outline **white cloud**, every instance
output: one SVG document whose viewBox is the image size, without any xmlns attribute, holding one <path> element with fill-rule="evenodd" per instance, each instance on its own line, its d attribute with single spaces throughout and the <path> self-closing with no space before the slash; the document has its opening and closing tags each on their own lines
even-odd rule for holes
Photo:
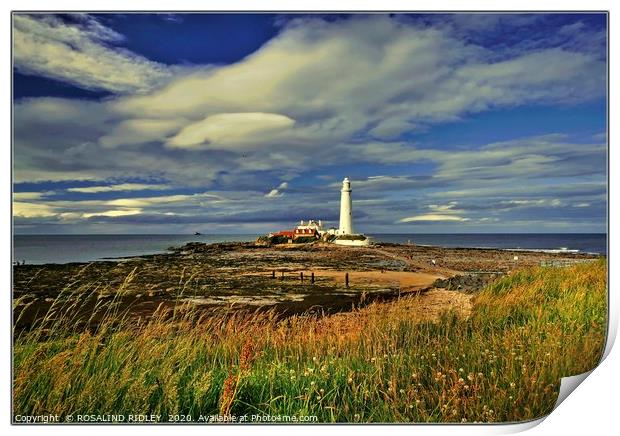
<svg viewBox="0 0 620 436">
<path fill-rule="evenodd" d="M 113 48 L 112 44 L 120 41 L 123 37 L 87 15 L 71 15 L 71 22 L 52 15 L 35 15 L 13 14 L 13 56 L 14 64 L 18 71 L 63 81 L 86 89 L 119 92 L 144 92 L 168 80 L 172 76 L 169 68 L 124 49 Z"/>
<path fill-rule="evenodd" d="M 192 148 L 211 146 L 226 146 L 230 144 L 259 143 L 264 143 L 277 134 L 293 126 L 294 120 L 286 116 L 278 114 L 254 112 L 255 113 L 223 113 L 209 116 L 202 120 L 186 126 L 175 136 L 167 142 L 170 146 Z"/>
<path fill-rule="evenodd" d="M 146 207 L 156 205 L 184 204 L 185 205 L 192 202 L 199 204 L 207 200 L 215 202 L 225 201 L 221 196 L 208 193 L 200 193 L 196 194 L 182 194 L 161 196 L 130 198 L 123 198 L 106 201 L 105 204 L 113 206 L 128 207 Z"/>
<path fill-rule="evenodd" d="M 139 214 L 143 211 L 140 209 L 120 209 L 116 210 L 109 210 L 101 212 L 87 213 L 82 214 L 82 218 L 103 217 L 117 217 L 135 215 Z"/>
<path fill-rule="evenodd" d="M 450 202 L 450 203 L 442 205 L 438 205 L 432 204 L 428 206 L 431 209 L 436 212 L 446 213 L 447 212 L 456 212 L 455 208 L 458 203 L 455 201 Z"/>
<path fill-rule="evenodd" d="M 163 142 L 167 140 L 169 136 L 178 131 L 187 121 L 180 119 L 128 119 L 120 122 L 109 132 L 99 138 L 100 144 L 105 147 L 111 147 L 132 145 L 145 143 L 155 141 Z"/>
<path fill-rule="evenodd" d="M 51 217 L 56 215 L 56 214 L 53 208 L 46 204 L 25 202 L 21 201 L 13 201 L 13 215 L 16 217 L 28 218 L 47 217 Z"/>
<path fill-rule="evenodd" d="M 543 198 L 539 199 L 528 199 L 506 200 L 499 203 L 504 206 L 531 207 L 538 207 L 543 206 L 547 207 L 549 206 L 554 207 L 558 207 L 564 205 L 560 199 Z"/>
<path fill-rule="evenodd" d="M 305 144 L 328 144 L 370 129 L 370 134 L 383 139 L 433 123 L 457 119 L 467 113 L 486 110 L 492 107 L 538 102 L 570 102 L 605 95 L 605 65 L 591 55 L 558 49 L 542 49 L 497 62 L 489 61 L 489 53 L 480 47 L 457 39 L 444 29 L 404 25 L 385 16 L 355 17 L 330 24 L 320 19 L 297 20 L 253 54 L 239 62 L 175 78 L 170 84 L 148 95 L 118 99 L 110 103 L 114 110 L 132 116 L 138 114 L 151 118 L 192 117 L 249 112 L 285 115 L 296 123 L 281 140 L 301 147 Z M 176 138 L 172 143 L 196 145 L 208 139 L 202 129 L 215 128 L 208 119 L 188 124 L 188 139 Z M 225 143 L 232 142 L 239 138 L 226 136 Z M 246 124 L 240 120 L 235 126 Z"/>
<path fill-rule="evenodd" d="M 48 193 L 44 192 L 16 192 L 14 193 L 13 194 L 13 199 L 14 201 L 18 201 L 39 200 L 40 199 Z"/>
<path fill-rule="evenodd" d="M 418 222 L 426 222 L 449 221 L 457 221 L 461 222 L 465 221 L 469 221 L 469 218 L 462 217 L 454 215 L 434 214 L 423 214 L 410 217 L 403 218 L 398 221 L 399 223 Z"/>
<path fill-rule="evenodd" d="M 278 187 L 271 190 L 266 194 L 265 195 L 266 198 L 270 198 L 281 197 L 283 194 L 283 190 L 287 189 L 288 187 L 288 183 L 286 182 L 282 182 Z"/>
<path fill-rule="evenodd" d="M 71 192 L 86 193 L 114 192 L 119 191 L 127 191 L 150 190 L 164 190 L 170 188 L 170 186 L 165 184 L 153 184 L 131 183 L 124 183 L 120 184 L 104 185 L 99 186 L 81 187 L 68 188 L 67 191 Z"/>
<path fill-rule="evenodd" d="M 269 193 L 265 194 L 265 197 L 270 198 L 272 198 L 277 197 L 283 195 L 276 189 L 272 189 Z"/>
</svg>

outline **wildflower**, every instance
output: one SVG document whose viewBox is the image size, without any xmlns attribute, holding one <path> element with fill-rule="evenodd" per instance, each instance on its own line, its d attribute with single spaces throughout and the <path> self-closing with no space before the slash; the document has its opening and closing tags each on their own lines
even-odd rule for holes
<svg viewBox="0 0 620 436">
<path fill-rule="evenodd" d="M 353 380 L 350 376 L 348 379 L 348 383 L 350 384 L 354 381 Z"/>
<path fill-rule="evenodd" d="M 382 356 L 386 359 L 389 357 L 387 356 L 389 355 L 385 354 Z"/>
<path fill-rule="evenodd" d="M 457 415 L 457 413 L 458 413 L 456 409 L 453 409 L 452 411 L 452 415 Z"/>
<path fill-rule="evenodd" d="M 321 394 L 324 394 L 324 389 L 321 388 L 319 391 Z"/>
<path fill-rule="evenodd" d="M 466 418 L 462 418 L 461 421 L 461 422 L 465 423 L 463 422 L 467 422 L 467 419 Z"/>
<path fill-rule="evenodd" d="M 515 388 L 515 383 L 513 382 L 511 382 L 510 385 L 511 388 Z"/>
<path fill-rule="evenodd" d="M 468 385 L 464 385 L 464 389 L 467 390 L 471 389 L 470 388 L 470 386 Z"/>
<path fill-rule="evenodd" d="M 420 400 L 418 399 L 415 400 L 416 405 L 420 403 Z"/>
<path fill-rule="evenodd" d="M 360 415 L 356 413 L 355 415 L 354 413 L 354 418 L 355 420 L 359 420 L 360 419 Z"/>
<path fill-rule="evenodd" d="M 316 399 L 319 400 L 321 400 L 321 396 L 319 395 L 317 395 Z"/>
<path fill-rule="evenodd" d="M 374 358 L 373 356 L 371 359 L 371 363 L 372 361 L 374 363 L 376 360 L 375 356 Z"/>
<path fill-rule="evenodd" d="M 312 387 L 313 385 L 314 387 L 315 383 L 313 380 L 310 384 L 311 384 Z"/>
<path fill-rule="evenodd" d="M 479 378 L 483 377 L 483 373 L 479 372 L 477 375 L 479 376 L 477 377 L 481 377 Z"/>
<path fill-rule="evenodd" d="M 416 379 L 418 377 L 417 373 L 413 373 L 412 376 L 413 379 Z"/>
<path fill-rule="evenodd" d="M 513 398 L 513 396 L 509 396 L 509 400 L 512 400 Z"/>
<path fill-rule="evenodd" d="M 316 362 L 318 360 L 316 356 L 314 358 L 313 356 L 313 361 Z"/>
<path fill-rule="evenodd" d="M 405 393 L 404 389 L 400 389 L 399 391 L 402 395 L 403 394 Z"/>
<path fill-rule="evenodd" d="M 308 371 L 304 371 L 303 375 L 306 377 L 310 376 L 309 375 L 309 372 Z"/>
<path fill-rule="evenodd" d="M 464 379 L 463 378 L 459 378 L 458 381 L 461 385 L 462 384 L 464 383 Z"/>
<path fill-rule="evenodd" d="M 441 372 L 437 372 L 436 376 L 439 377 L 443 376 L 442 375 L 442 373 Z"/>
<path fill-rule="evenodd" d="M 467 378 L 469 381 L 473 381 L 474 377 L 475 376 L 471 373 L 470 372 L 467 376 Z"/>
<path fill-rule="evenodd" d="M 459 372 L 461 373 L 465 371 L 464 370 L 463 368 L 459 368 Z"/>
</svg>

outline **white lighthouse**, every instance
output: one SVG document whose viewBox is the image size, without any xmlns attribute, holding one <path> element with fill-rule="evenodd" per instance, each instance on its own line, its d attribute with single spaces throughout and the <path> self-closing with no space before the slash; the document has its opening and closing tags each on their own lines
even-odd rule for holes
<svg viewBox="0 0 620 436">
<path fill-rule="evenodd" d="M 370 245 L 370 238 L 362 234 L 357 234 L 353 233 L 352 216 L 351 182 L 346 176 L 342 183 L 341 193 L 340 216 L 339 229 L 330 229 L 328 233 L 332 238 L 328 240 L 336 245 L 354 246 L 361 247 Z"/>
<path fill-rule="evenodd" d="M 345 177 L 342 183 L 341 195 L 340 214 L 340 218 L 339 229 L 338 234 L 347 235 L 353 234 L 352 217 L 351 185 L 348 177 Z"/>
</svg>

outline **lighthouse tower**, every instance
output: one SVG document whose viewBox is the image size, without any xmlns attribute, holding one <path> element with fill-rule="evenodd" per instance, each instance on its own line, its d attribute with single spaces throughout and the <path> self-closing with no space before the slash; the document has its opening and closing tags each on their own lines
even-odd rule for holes
<svg viewBox="0 0 620 436">
<path fill-rule="evenodd" d="M 340 213 L 339 234 L 344 234 L 348 235 L 353 234 L 352 219 L 352 213 L 351 190 L 350 181 L 346 176 L 342 183 Z"/>
</svg>

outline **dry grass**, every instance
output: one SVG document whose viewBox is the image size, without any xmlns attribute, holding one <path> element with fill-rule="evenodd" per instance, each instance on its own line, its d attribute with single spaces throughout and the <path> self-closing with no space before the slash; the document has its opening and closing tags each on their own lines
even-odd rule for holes
<svg viewBox="0 0 620 436">
<path fill-rule="evenodd" d="M 70 288 L 60 296 L 53 313 L 36 328 L 14 338 L 14 414 L 161 414 L 165 418 L 170 414 L 225 414 L 316 415 L 320 422 L 430 422 L 515 421 L 539 417 L 550 412 L 556 400 L 560 378 L 592 369 L 597 364 L 604 346 L 606 326 L 606 263 L 601 262 L 567 268 L 536 268 L 517 272 L 496 282 L 477 295 L 469 318 L 452 311 L 431 322 L 425 316 L 424 300 L 410 297 L 392 303 L 374 304 L 350 316 L 298 316 L 279 321 L 270 314 L 231 314 L 201 319 L 188 305 L 177 307 L 172 320 L 162 311 L 146 324 L 132 327 L 117 306 L 99 307 L 109 313 L 97 331 L 78 331 L 71 317 Z"/>
</svg>

